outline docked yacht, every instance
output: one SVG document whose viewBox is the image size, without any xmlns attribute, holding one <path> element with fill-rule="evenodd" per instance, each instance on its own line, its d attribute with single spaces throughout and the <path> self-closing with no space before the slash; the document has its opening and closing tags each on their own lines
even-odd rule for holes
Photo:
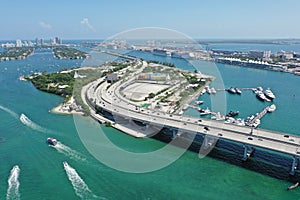
<svg viewBox="0 0 300 200">
<path fill-rule="evenodd" d="M 256 96 L 259 100 L 264 101 L 270 101 L 264 94 L 262 91 L 258 91 L 256 94 Z"/>
<path fill-rule="evenodd" d="M 271 90 L 271 89 L 268 88 L 268 89 L 264 91 L 265 96 L 270 99 L 272 100 L 276 98 L 274 94 Z"/>
<path fill-rule="evenodd" d="M 211 110 L 210 112 L 209 108 L 206 108 L 204 111 L 203 109 L 199 110 L 201 116 L 207 115 L 211 114 Z"/>
<path fill-rule="evenodd" d="M 227 89 L 228 92 L 232 94 L 236 94 L 237 93 L 235 89 L 236 88 L 230 87 L 232 88 Z"/>
<path fill-rule="evenodd" d="M 235 88 L 236 93 L 240 95 L 242 94 L 242 92 L 239 88 Z"/>
</svg>

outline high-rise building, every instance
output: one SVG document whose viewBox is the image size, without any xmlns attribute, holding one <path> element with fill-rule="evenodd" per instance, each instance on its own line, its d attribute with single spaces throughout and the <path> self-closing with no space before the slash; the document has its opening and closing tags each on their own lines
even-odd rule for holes
<svg viewBox="0 0 300 200">
<path fill-rule="evenodd" d="M 40 46 L 43 46 L 44 44 L 44 39 L 40 39 Z"/>
<path fill-rule="evenodd" d="M 57 37 L 55 39 L 56 44 L 57 44 L 61 45 L 62 43 L 62 42 L 61 38 Z"/>
<path fill-rule="evenodd" d="M 35 46 L 39 46 L 39 39 L 37 37 L 35 40 Z"/>
</svg>

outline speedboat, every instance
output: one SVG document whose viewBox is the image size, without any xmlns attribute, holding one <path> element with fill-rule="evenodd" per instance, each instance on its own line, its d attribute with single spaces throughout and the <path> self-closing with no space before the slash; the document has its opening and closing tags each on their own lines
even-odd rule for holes
<svg viewBox="0 0 300 200">
<path fill-rule="evenodd" d="M 276 98 L 273 92 L 268 88 L 269 89 L 265 90 L 264 94 L 265 94 L 266 97 L 272 100 Z"/>
<path fill-rule="evenodd" d="M 236 94 L 236 92 L 235 88 L 231 87 L 232 88 L 227 89 L 228 92 L 232 94 Z"/>
<path fill-rule="evenodd" d="M 267 108 L 267 110 L 270 114 L 270 112 L 274 112 L 276 110 L 276 106 L 277 105 L 273 104 Z"/>
<path fill-rule="evenodd" d="M 57 140 L 54 138 L 47 138 L 47 143 L 52 146 L 55 146 L 57 144 Z"/>
</svg>

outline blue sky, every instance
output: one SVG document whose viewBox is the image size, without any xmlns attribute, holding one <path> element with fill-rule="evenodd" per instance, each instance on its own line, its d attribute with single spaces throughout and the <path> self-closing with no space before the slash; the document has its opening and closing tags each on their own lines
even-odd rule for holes
<svg viewBox="0 0 300 200">
<path fill-rule="evenodd" d="M 33 39 L 37 37 L 49 38 L 55 36 L 60 36 L 65 39 L 104 39 L 119 32 L 134 28 L 149 27 L 159 27 L 173 29 L 184 33 L 194 38 L 300 38 L 300 27 L 297 22 L 300 18 L 300 0 L 253 0 L 249 1 L 239 0 L 119 0 L 83 0 L 79 1 L 57 0 L 7 0 L 1 2 L 0 21 L 0 40 L 9 39 Z"/>
</svg>

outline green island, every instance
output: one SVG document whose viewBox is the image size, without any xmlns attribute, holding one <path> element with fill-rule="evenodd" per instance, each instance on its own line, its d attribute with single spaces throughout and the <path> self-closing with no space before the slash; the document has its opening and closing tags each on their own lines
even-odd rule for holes
<svg viewBox="0 0 300 200">
<path fill-rule="evenodd" d="M 35 48 L 23 47 L 13 47 L 15 48 L 10 48 L 5 51 L 1 53 L 0 54 L 0 61 L 20 60 L 25 59 L 33 53 L 34 49 Z"/>
<path fill-rule="evenodd" d="M 89 54 L 85 52 L 78 50 L 74 48 L 66 47 L 56 47 L 58 48 L 54 48 L 53 51 L 56 58 L 61 59 L 85 59 L 89 57 Z"/>
<path fill-rule="evenodd" d="M 63 104 L 67 103 L 73 97 L 74 97 L 76 105 L 80 106 L 80 111 L 85 114 L 89 114 L 89 110 L 87 106 L 83 102 L 81 98 L 81 91 L 83 86 L 98 79 L 114 72 L 116 72 L 125 68 L 133 62 L 125 59 L 125 61 L 117 61 L 111 62 L 101 66 L 84 67 L 80 68 L 67 69 L 63 69 L 58 72 L 54 73 L 49 73 L 45 72 L 41 73 L 35 73 L 31 75 L 23 77 L 26 80 L 32 82 L 35 88 L 41 91 L 61 96 L 64 98 Z"/>
</svg>

